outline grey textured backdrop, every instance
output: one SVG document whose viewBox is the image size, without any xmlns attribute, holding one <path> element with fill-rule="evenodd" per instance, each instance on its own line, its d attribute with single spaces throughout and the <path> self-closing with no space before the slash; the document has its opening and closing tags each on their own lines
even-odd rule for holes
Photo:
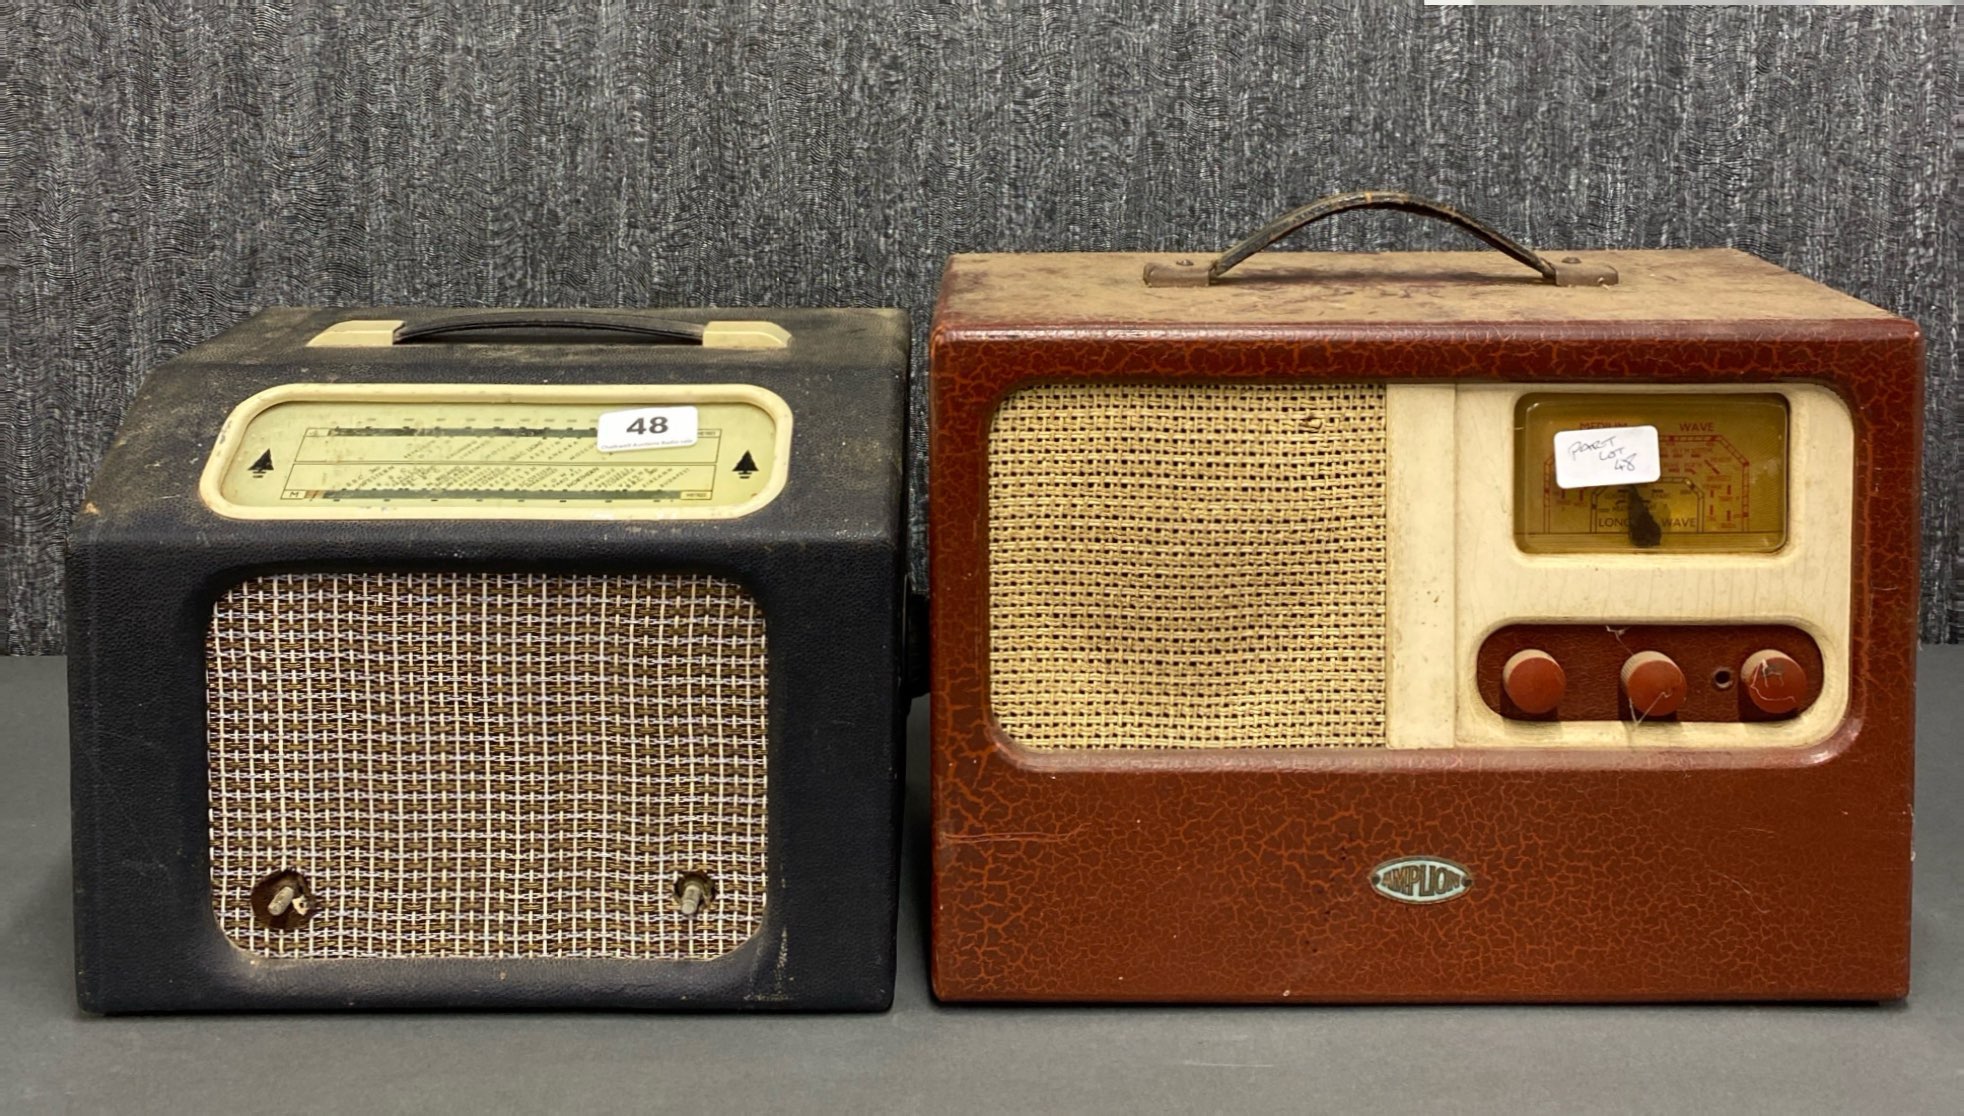
<svg viewBox="0 0 1964 1116">
<path fill-rule="evenodd" d="M 61 646 L 59 556 L 66 519 L 143 370 L 265 305 L 373 303 L 603 305 L 806 303 L 909 306 L 924 324 L 942 256 L 961 249 L 1215 249 L 1292 201 L 1364 185 L 1409 188 L 1456 202 L 1541 246 L 1739 246 L 1919 320 L 1930 342 L 1924 629 L 1928 638 L 1964 637 L 1964 460 L 1959 451 L 1959 17 L 1955 8 L 1438 8 L 1407 0 L 1351 5 L 1161 2 L 972 5 L 912 2 L 486 4 L 479 0 L 245 4 L 29 0 L 4 7 L 0 147 L 5 189 L 6 420 L 0 426 L 7 651 L 55 651 Z M 1303 238 L 1302 247 L 1446 247 L 1454 238 L 1403 218 L 1362 215 Z"/>
</svg>

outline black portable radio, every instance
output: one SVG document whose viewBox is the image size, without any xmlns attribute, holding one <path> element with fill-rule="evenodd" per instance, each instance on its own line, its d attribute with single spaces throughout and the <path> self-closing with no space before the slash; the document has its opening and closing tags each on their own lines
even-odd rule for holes
<svg viewBox="0 0 1964 1116">
<path fill-rule="evenodd" d="M 892 991 L 905 606 L 904 484 L 908 318 L 885 310 L 612 311 L 475 311 L 271 309 L 153 371 L 130 408 L 73 527 L 69 565 L 76 925 L 80 1000 L 93 1011 L 306 1007 L 557 1006 L 696 1008 L 885 1008 Z"/>
</svg>

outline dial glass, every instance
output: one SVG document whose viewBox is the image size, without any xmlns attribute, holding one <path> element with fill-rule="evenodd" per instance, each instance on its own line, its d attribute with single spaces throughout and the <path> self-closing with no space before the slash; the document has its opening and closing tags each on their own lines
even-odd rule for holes
<svg viewBox="0 0 1964 1116">
<path fill-rule="evenodd" d="M 749 386 L 577 387 L 398 385 L 288 385 L 248 400 L 228 422 L 206 471 L 206 500 L 224 514 L 250 518 L 491 517 L 550 518 L 724 518 L 761 508 L 783 485 L 790 412 L 774 394 Z"/>
<path fill-rule="evenodd" d="M 1527 552 L 1772 552 L 1786 540 L 1788 405 L 1780 394 L 1653 393 L 1534 393 L 1521 398 L 1516 415 L 1516 543 Z"/>
</svg>

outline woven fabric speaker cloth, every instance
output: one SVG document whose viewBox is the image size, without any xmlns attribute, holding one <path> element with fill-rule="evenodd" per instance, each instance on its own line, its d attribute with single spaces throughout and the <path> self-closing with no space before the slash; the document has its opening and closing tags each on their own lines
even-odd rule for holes
<svg viewBox="0 0 1964 1116">
<path fill-rule="evenodd" d="M 1314 384 L 1141 384 L 1074 382 L 1025 388 L 1007 397 L 994 418 L 988 449 L 990 704 L 1000 726 L 1021 745 L 1034 749 L 1380 746 L 1384 745 L 1386 570 L 1386 404 L 1383 386 Z"/>
<path fill-rule="evenodd" d="M 220 927 L 237 946 L 260 953 L 306 957 L 511 957 L 714 958 L 757 932 L 766 891 L 767 662 L 763 616 L 743 588 L 715 577 L 449 573 L 262 576 L 234 587 L 215 606 L 208 641 L 208 749 L 213 903 Z M 254 886 L 281 872 L 300 873 L 314 897 L 310 919 L 290 929 L 271 929 L 251 906 Z M 709 901 L 689 916 L 676 900 L 677 880 L 689 872 L 711 881 Z"/>
</svg>

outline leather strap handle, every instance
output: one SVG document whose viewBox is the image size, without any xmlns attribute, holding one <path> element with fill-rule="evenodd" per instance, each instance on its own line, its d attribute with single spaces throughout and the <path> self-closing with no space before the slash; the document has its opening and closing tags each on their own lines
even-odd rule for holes
<svg viewBox="0 0 1964 1116">
<path fill-rule="evenodd" d="M 705 327 L 700 324 L 653 318 L 635 314 L 582 311 L 576 316 L 543 316 L 531 310 L 462 312 L 412 324 L 405 322 L 393 331 L 392 342 L 398 344 L 449 334 L 474 331 L 542 329 L 606 331 L 665 341 L 702 344 Z"/>
<path fill-rule="evenodd" d="M 1144 279 L 1148 286 L 1206 286 L 1215 283 L 1243 261 L 1303 227 L 1336 214 L 1359 209 L 1389 209 L 1438 219 L 1458 227 L 1540 274 L 1544 282 L 1559 286 L 1610 286 L 1618 281 L 1614 267 L 1587 263 L 1572 256 L 1552 262 L 1507 235 L 1457 209 L 1404 192 L 1380 191 L 1356 191 L 1327 196 L 1285 213 L 1254 231 L 1203 268 L 1193 260 L 1147 264 Z"/>
</svg>

